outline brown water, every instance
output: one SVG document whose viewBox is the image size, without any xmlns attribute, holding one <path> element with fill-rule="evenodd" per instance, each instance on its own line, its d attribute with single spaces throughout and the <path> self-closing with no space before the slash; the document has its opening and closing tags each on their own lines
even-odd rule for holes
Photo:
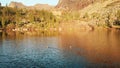
<svg viewBox="0 0 120 68">
<path fill-rule="evenodd" d="M 120 31 L 118 30 L 95 30 L 97 31 L 83 32 L 76 32 L 62 35 L 61 40 L 61 48 L 71 50 L 80 56 L 84 56 L 87 60 L 93 64 L 97 64 L 100 65 L 98 64 L 108 65 L 106 66 L 113 68 L 110 66 L 118 66 L 116 65 L 120 66 Z"/>
<path fill-rule="evenodd" d="M 32 67 L 41 68 L 120 68 L 120 30 L 95 30 L 93 31 L 72 31 L 57 33 L 56 32 L 54 33 L 48 32 L 50 33 L 40 32 L 34 32 L 20 33 L 12 32 L 8 33 L 2 32 L 0 34 L 0 68 L 15 67 L 19 68 L 23 67 L 28 68 Z"/>
</svg>

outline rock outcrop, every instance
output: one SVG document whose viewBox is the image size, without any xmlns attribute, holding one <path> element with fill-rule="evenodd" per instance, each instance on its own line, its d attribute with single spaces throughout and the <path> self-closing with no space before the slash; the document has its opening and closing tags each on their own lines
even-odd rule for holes
<svg viewBox="0 0 120 68">
<path fill-rule="evenodd" d="M 9 7 L 16 8 L 24 8 L 27 7 L 20 2 L 11 2 L 9 5 Z"/>
<path fill-rule="evenodd" d="M 79 10 L 89 5 L 90 4 L 91 4 L 95 2 L 100 0 L 59 0 L 59 2 L 57 6 L 55 7 L 62 9 L 76 10 Z"/>
</svg>

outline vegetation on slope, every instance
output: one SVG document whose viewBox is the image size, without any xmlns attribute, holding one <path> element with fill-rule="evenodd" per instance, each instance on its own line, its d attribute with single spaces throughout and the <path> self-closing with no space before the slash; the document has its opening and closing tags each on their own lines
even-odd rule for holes
<svg viewBox="0 0 120 68">
<path fill-rule="evenodd" d="M 102 2 L 99 2 L 92 4 L 80 11 L 82 13 L 81 18 L 85 18 L 90 22 L 96 24 L 98 26 L 102 26 L 107 27 L 105 26 L 110 27 L 119 26 L 120 24 L 120 1 L 118 0 L 106 0 Z"/>
<path fill-rule="evenodd" d="M 0 7 L 0 27 L 2 28 L 6 28 L 7 30 L 11 29 L 20 30 L 28 30 L 32 31 L 37 30 L 50 30 L 54 29 L 55 30 L 60 27 L 61 29 L 61 24 L 65 26 L 63 27 L 66 27 L 71 24 L 72 26 L 77 25 L 79 25 L 74 27 L 81 28 L 83 27 L 81 26 L 86 26 L 84 27 L 86 30 L 86 27 L 89 28 L 93 29 L 95 27 L 99 27 L 99 26 L 112 28 L 120 28 L 120 1 L 118 0 L 102 0 L 97 2 L 95 1 L 94 3 L 90 4 L 86 7 L 85 8 L 78 11 L 66 10 L 60 10 L 61 12 L 61 14 L 57 16 L 57 15 L 55 16 L 52 12 L 45 10 L 32 10 L 24 9 L 12 8 L 5 6 L 7 7 Z M 63 23 L 68 23 L 70 24 L 65 24 Z M 71 25 L 70 28 L 72 28 Z M 55 11 L 57 11 L 56 9 Z"/>
<path fill-rule="evenodd" d="M 56 23 L 57 25 L 56 21 L 57 23 L 57 18 L 52 14 L 53 13 L 45 10 L 30 10 L 22 9 L 12 8 L 5 6 L 7 7 L 0 7 L 0 27 L 3 28 L 11 29 L 20 28 L 25 28 L 30 30 L 31 29 L 40 29 L 52 27 L 55 27 Z"/>
</svg>

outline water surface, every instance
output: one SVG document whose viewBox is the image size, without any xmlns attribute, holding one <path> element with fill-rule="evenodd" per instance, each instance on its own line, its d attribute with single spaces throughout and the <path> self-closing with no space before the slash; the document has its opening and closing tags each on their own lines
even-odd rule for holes
<svg viewBox="0 0 120 68">
<path fill-rule="evenodd" d="M 119 68 L 120 66 L 120 41 L 120 31 L 118 30 L 96 30 L 94 31 L 82 31 L 68 32 L 54 33 L 48 32 L 50 33 L 40 32 L 29 32 L 25 33 L 15 32 L 1 32 L 0 35 L 0 68 L 42 68 Z"/>
</svg>

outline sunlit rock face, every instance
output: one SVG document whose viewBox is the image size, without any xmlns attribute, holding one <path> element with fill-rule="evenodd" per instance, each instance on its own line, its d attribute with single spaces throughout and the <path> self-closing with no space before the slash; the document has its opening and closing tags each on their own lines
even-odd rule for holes
<svg viewBox="0 0 120 68">
<path fill-rule="evenodd" d="M 11 2 L 9 5 L 9 7 L 16 8 L 24 8 L 27 7 L 20 2 Z"/>
<path fill-rule="evenodd" d="M 90 4 L 91 4 L 99 0 L 59 0 L 59 2 L 57 6 L 55 7 L 62 9 L 76 10 L 79 10 L 89 5 Z"/>
</svg>

